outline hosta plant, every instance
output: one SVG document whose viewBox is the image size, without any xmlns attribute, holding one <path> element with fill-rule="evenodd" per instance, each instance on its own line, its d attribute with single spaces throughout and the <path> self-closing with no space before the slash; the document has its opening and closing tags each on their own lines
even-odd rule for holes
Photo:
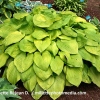
<svg viewBox="0 0 100 100">
<path fill-rule="evenodd" d="M 15 95 L 14 89 L 15 91 L 16 87 L 15 85 L 11 85 L 6 79 L 2 78 L 0 78 L 0 100 L 18 100 L 22 98 L 20 97 L 16 94 Z"/>
<path fill-rule="evenodd" d="M 19 2 L 17 1 L 22 1 L 20 0 L 0 0 L 0 21 L 2 21 L 7 18 L 11 18 L 13 14 L 14 13 L 22 10 L 21 9 L 21 8 L 15 6 L 15 3 Z"/>
<path fill-rule="evenodd" d="M 98 29 L 100 33 L 100 22 L 98 18 L 94 17 L 92 17 L 94 18 L 90 20 L 90 23 L 94 24 Z"/>
<path fill-rule="evenodd" d="M 77 16 L 76 14 L 70 11 L 65 11 L 59 12 L 59 13 L 52 9 L 49 9 L 45 6 L 37 6 L 32 10 L 31 14 L 27 13 L 15 13 L 13 17 L 13 18 L 4 21 L 4 22 L 0 27 L 0 37 L 1 35 L 0 42 L 0 67 L 6 66 L 4 72 L 3 77 L 7 78 L 7 79 L 10 83 L 15 84 L 20 80 L 22 81 L 24 86 L 31 94 L 34 99 L 39 99 L 45 91 L 49 94 L 52 99 L 56 99 L 60 96 L 63 91 L 65 86 L 71 86 L 73 85 L 78 87 L 81 83 L 82 82 L 90 84 L 92 82 L 98 86 L 99 88 L 100 86 L 100 51 L 100 35 L 98 31 L 97 27 L 96 27 L 82 18 Z"/>
<path fill-rule="evenodd" d="M 76 13 L 77 13 L 78 16 L 83 16 L 85 12 L 85 9 L 83 9 L 87 6 L 86 5 L 87 0 L 54 0 L 54 3 L 53 4 L 56 8 L 57 9 L 61 11 L 63 10 L 64 11 L 65 10 L 72 11 Z"/>
</svg>

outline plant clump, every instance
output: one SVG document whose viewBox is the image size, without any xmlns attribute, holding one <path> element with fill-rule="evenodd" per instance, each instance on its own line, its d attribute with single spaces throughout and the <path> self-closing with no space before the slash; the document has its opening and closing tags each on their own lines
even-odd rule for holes
<svg viewBox="0 0 100 100">
<path fill-rule="evenodd" d="M 56 8 L 57 9 L 61 11 L 62 11 L 66 10 L 75 12 L 78 16 L 83 16 L 85 13 L 86 4 L 87 0 L 54 0 L 54 3 L 53 4 Z"/>
<path fill-rule="evenodd" d="M 63 91 L 65 86 L 71 86 L 73 85 L 78 87 L 81 83 L 82 82 L 89 84 L 92 82 L 98 86 L 99 88 L 100 86 L 100 62 L 100 34 L 97 28 L 93 25 L 82 18 L 77 16 L 76 14 L 70 11 L 65 11 L 57 12 L 53 9 L 49 9 L 45 6 L 38 6 L 33 9 L 31 13 L 14 13 L 13 18 L 5 20 L 3 24 L 0 25 L 0 68 L 5 66 L 3 77 L 7 78 L 7 79 L 10 83 L 15 84 L 20 80 L 22 81 L 25 88 L 30 92 L 31 92 L 33 98 L 35 99 L 39 99 L 45 91 L 49 94 L 52 99 L 56 99 L 61 95 Z"/>
</svg>

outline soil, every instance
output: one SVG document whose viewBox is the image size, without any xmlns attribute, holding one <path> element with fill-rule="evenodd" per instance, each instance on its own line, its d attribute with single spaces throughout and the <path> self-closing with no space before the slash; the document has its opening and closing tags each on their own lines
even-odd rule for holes
<svg viewBox="0 0 100 100">
<path fill-rule="evenodd" d="M 100 100 L 100 88 L 99 88 L 94 84 L 93 83 L 89 84 L 81 83 L 79 87 L 71 86 L 73 87 L 65 87 L 64 92 L 68 93 L 72 92 L 72 94 L 70 95 L 66 94 L 67 95 L 62 95 L 56 100 Z M 91 17 L 95 17 L 94 16 L 98 18 L 100 21 L 100 0 L 88 0 L 87 4 L 86 13 L 84 17 L 88 15 L 90 15 Z M 26 91 L 26 94 L 20 95 L 22 98 L 22 100 L 34 100 L 29 93 L 28 95 L 27 92 L 27 91 L 23 86 L 21 82 L 19 82 L 18 85 L 18 89 L 15 91 L 19 92 L 23 92 L 25 93 Z M 52 100 L 48 95 L 44 95 L 39 99 L 42 100 Z M 39 0 L 42 1 L 44 3 L 53 3 L 54 0 Z M 76 92 L 77 94 L 78 92 L 83 93 L 83 92 L 87 94 L 78 94 L 80 95 L 76 94 L 77 95 L 73 94 L 74 93 Z"/>
</svg>

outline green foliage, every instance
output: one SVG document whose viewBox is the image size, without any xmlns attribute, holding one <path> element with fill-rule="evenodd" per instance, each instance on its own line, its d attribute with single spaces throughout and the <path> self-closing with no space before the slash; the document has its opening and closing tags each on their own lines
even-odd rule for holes
<svg viewBox="0 0 100 100">
<path fill-rule="evenodd" d="M 56 8 L 57 9 L 61 11 L 62 11 L 66 10 L 75 12 L 78 16 L 83 16 L 85 12 L 84 7 L 85 9 L 87 0 L 83 0 L 83 2 L 80 1 L 82 0 L 54 0 L 54 4 L 53 4 Z"/>
<path fill-rule="evenodd" d="M 38 6 L 32 10 L 35 11 L 30 13 L 31 14 L 25 13 L 16 13 L 13 18 L 5 20 L 3 24 L 1 25 L 0 26 L 0 37 L 1 35 L 0 42 L 0 67 L 1 67 L 5 66 L 4 75 L 3 75 L 10 83 L 15 84 L 20 80 L 22 81 L 24 86 L 31 94 L 34 99 L 39 99 L 45 91 L 49 94 L 52 99 L 56 99 L 60 96 L 63 91 L 65 86 L 71 86 L 73 85 L 78 87 L 81 83 L 82 82 L 88 83 L 89 84 L 92 82 L 98 86 L 99 88 L 100 86 L 100 82 L 97 80 L 100 80 L 100 34 L 96 26 L 88 22 L 84 19 L 80 17 L 79 17 L 74 13 L 70 11 L 64 11 L 57 13 L 55 10 L 46 8 L 44 10 L 44 6 Z M 9 29 L 9 26 L 13 27 Z"/>
<path fill-rule="evenodd" d="M 9 100 L 7 99 L 12 100 L 16 100 L 21 99 L 18 95 L 14 93 L 14 91 L 16 88 L 16 86 L 10 84 L 6 79 L 2 78 L 0 78 L 0 99 L 3 100 Z"/>
<path fill-rule="evenodd" d="M 90 24 L 91 23 L 97 27 L 100 33 L 100 22 L 98 18 L 94 17 L 94 18 L 90 20 Z"/>
<path fill-rule="evenodd" d="M 0 19 L 1 23 L 4 19 L 9 18 L 10 18 L 14 15 L 12 14 L 19 11 L 21 11 L 21 8 L 17 7 L 15 7 L 15 3 L 19 2 L 17 1 L 22 1 L 20 0 L 0 0 Z"/>
</svg>

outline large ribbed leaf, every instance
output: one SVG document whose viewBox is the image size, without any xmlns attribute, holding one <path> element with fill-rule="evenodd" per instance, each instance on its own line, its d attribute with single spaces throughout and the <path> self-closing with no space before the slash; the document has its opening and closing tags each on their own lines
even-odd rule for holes
<svg viewBox="0 0 100 100">
<path fill-rule="evenodd" d="M 39 100 L 39 99 L 44 93 L 44 91 L 37 83 L 34 89 L 31 94 L 34 99 Z"/>
<path fill-rule="evenodd" d="M 82 68 L 71 67 L 67 67 L 66 74 L 66 78 L 68 81 L 69 82 L 74 85 L 78 87 L 80 84 L 82 80 L 82 76 L 83 72 L 82 74 Z"/>
<path fill-rule="evenodd" d="M 60 30 L 50 30 L 52 31 L 48 31 L 48 32 L 50 36 L 51 40 L 54 40 L 62 34 Z"/>
<path fill-rule="evenodd" d="M 89 67 L 85 64 L 84 65 L 83 72 L 82 81 L 85 83 L 91 83 L 91 80 L 88 74 Z"/>
<path fill-rule="evenodd" d="M 18 46 L 18 44 L 14 44 L 10 46 L 5 50 L 5 53 L 9 54 L 10 56 L 14 58 L 21 52 Z"/>
<path fill-rule="evenodd" d="M 88 52 L 83 48 L 81 49 L 79 49 L 79 53 L 83 59 L 89 61 L 93 63 L 95 62 L 95 58 L 96 56 L 92 54 L 91 54 Z"/>
<path fill-rule="evenodd" d="M 4 26 L 0 27 L 0 36 L 4 38 L 9 34 L 16 31 L 14 27 L 12 27 L 12 25 L 7 26 L 9 25 L 2 25 Z"/>
<path fill-rule="evenodd" d="M 88 75 L 89 75 L 93 83 L 97 85 L 99 88 L 100 86 L 100 72 L 97 71 L 96 68 L 92 67 L 88 70 Z"/>
<path fill-rule="evenodd" d="M 31 53 L 36 51 L 36 48 L 33 42 L 28 41 L 27 38 L 22 39 L 19 43 L 19 46 L 20 50 L 24 52 L 28 52 Z"/>
<path fill-rule="evenodd" d="M 69 52 L 65 51 L 67 52 L 60 51 L 59 54 L 60 58 L 66 63 L 67 63 L 67 59 L 70 59 L 70 55 Z"/>
<path fill-rule="evenodd" d="M 33 37 L 37 39 L 42 39 L 50 35 L 43 29 L 39 28 L 35 28 L 34 32 L 32 34 Z"/>
<path fill-rule="evenodd" d="M 32 34 L 32 33 L 34 29 L 33 24 L 29 24 L 31 23 L 24 25 L 19 28 L 19 30 L 20 32 L 25 34 L 26 35 Z"/>
<path fill-rule="evenodd" d="M 66 52 L 67 51 L 71 54 L 77 54 L 78 52 L 78 45 L 76 41 L 76 39 L 75 41 L 74 39 L 69 41 L 65 40 L 59 40 L 57 41 L 57 45 L 59 49 Z"/>
<path fill-rule="evenodd" d="M 57 74 L 58 75 L 62 72 L 64 64 L 64 63 L 60 58 L 59 56 L 54 57 L 56 58 L 52 58 L 50 65 L 53 72 Z"/>
<path fill-rule="evenodd" d="M 48 51 L 44 51 L 41 56 L 40 52 L 35 52 L 34 55 L 34 63 L 41 69 L 45 71 L 47 70 L 50 64 L 51 60 L 51 55 Z"/>
<path fill-rule="evenodd" d="M 2 53 L 0 55 L 0 68 L 4 66 L 5 65 L 7 60 L 9 56 L 8 54 Z"/>
<path fill-rule="evenodd" d="M 81 48 L 85 46 L 87 42 L 87 38 L 86 38 L 83 30 L 78 29 L 74 31 L 78 32 L 77 33 L 77 36 L 76 40 L 78 44 L 78 48 Z"/>
<path fill-rule="evenodd" d="M 52 30 L 62 28 L 60 27 L 64 26 L 69 23 L 70 19 L 71 19 L 71 15 L 67 15 L 69 16 L 61 16 L 63 17 L 59 20 L 54 22 L 48 29 L 48 30 Z"/>
<path fill-rule="evenodd" d="M 58 76 L 56 76 L 53 84 L 47 91 L 50 96 L 53 100 L 56 100 L 62 93 L 64 89 L 65 83 L 65 77 L 63 73 L 62 73 Z M 58 87 L 59 87 L 59 88 L 58 89 Z"/>
<path fill-rule="evenodd" d="M 94 62 L 92 62 L 93 66 L 96 67 L 97 71 L 100 72 L 100 56 L 96 56 L 94 60 Z"/>
<path fill-rule="evenodd" d="M 23 83 L 24 87 L 30 92 L 32 92 L 36 85 L 36 76 L 34 72 L 34 75 L 28 80 Z"/>
<path fill-rule="evenodd" d="M 88 39 L 86 43 L 86 45 L 91 46 L 98 46 L 98 42 L 94 41 L 90 39 Z"/>
<path fill-rule="evenodd" d="M 100 53 L 100 48 L 92 46 L 85 46 L 85 49 L 90 53 L 95 55 L 99 55 L 100 54 L 99 51 Z"/>
<path fill-rule="evenodd" d="M 28 80 L 33 76 L 34 76 L 34 72 L 33 67 L 32 65 L 29 69 L 22 73 L 20 75 L 22 82 L 24 82 Z"/>
<path fill-rule="evenodd" d="M 67 26 L 65 26 L 64 30 L 62 27 L 61 29 L 62 33 L 67 36 L 73 37 L 77 37 L 77 33 L 72 30 L 71 27 Z"/>
<path fill-rule="evenodd" d="M 44 39 L 46 40 L 34 40 L 34 43 L 37 49 L 41 52 L 42 52 L 50 45 L 51 41 L 49 38 Z"/>
<path fill-rule="evenodd" d="M 15 13 L 13 16 L 14 18 L 20 20 L 20 19 L 25 17 L 29 15 L 29 13 Z"/>
<path fill-rule="evenodd" d="M 6 46 L 7 46 L 14 43 L 19 42 L 25 35 L 18 31 L 14 31 L 16 32 L 13 32 L 9 34 L 8 35 L 4 40 L 5 47 Z"/>
<path fill-rule="evenodd" d="M 70 55 L 69 59 L 67 59 L 67 65 L 71 67 L 83 67 L 83 63 L 82 58 L 80 54 L 73 54 L 75 55 Z"/>
<path fill-rule="evenodd" d="M 29 53 L 28 54 L 24 53 L 19 54 L 14 60 L 14 63 L 16 67 L 19 72 L 23 72 L 26 71 L 30 66 L 31 68 L 31 66 L 33 63 L 33 54 Z"/>
<path fill-rule="evenodd" d="M 54 82 L 54 77 L 52 76 L 50 77 L 46 80 L 44 81 L 39 78 L 37 78 L 37 81 L 40 86 L 45 90 L 47 90 L 49 87 L 50 89 L 50 87 Z"/>
<path fill-rule="evenodd" d="M 88 29 L 86 29 L 85 32 L 87 38 L 93 40 L 97 42 L 100 42 L 100 38 L 99 40 L 100 34 L 98 34 L 95 32 L 97 31 L 91 28 Z"/>
<path fill-rule="evenodd" d="M 37 76 L 44 81 L 45 80 L 49 78 L 52 74 L 52 71 L 50 67 L 49 67 L 47 71 L 44 71 L 39 68 L 34 64 L 33 63 L 33 68 Z"/>
<path fill-rule="evenodd" d="M 41 27 L 48 27 L 53 24 L 53 23 L 52 19 L 45 15 L 41 14 L 36 14 L 35 16 L 34 14 L 33 21 L 33 22 L 36 26 Z"/>
<path fill-rule="evenodd" d="M 10 83 L 15 84 L 20 80 L 20 74 L 16 68 L 16 65 L 15 67 L 13 60 L 9 65 L 7 71 L 7 78 Z"/>
<path fill-rule="evenodd" d="M 51 45 L 46 49 L 51 52 L 54 56 L 58 53 L 58 46 L 57 48 L 56 42 L 52 41 Z"/>
</svg>

